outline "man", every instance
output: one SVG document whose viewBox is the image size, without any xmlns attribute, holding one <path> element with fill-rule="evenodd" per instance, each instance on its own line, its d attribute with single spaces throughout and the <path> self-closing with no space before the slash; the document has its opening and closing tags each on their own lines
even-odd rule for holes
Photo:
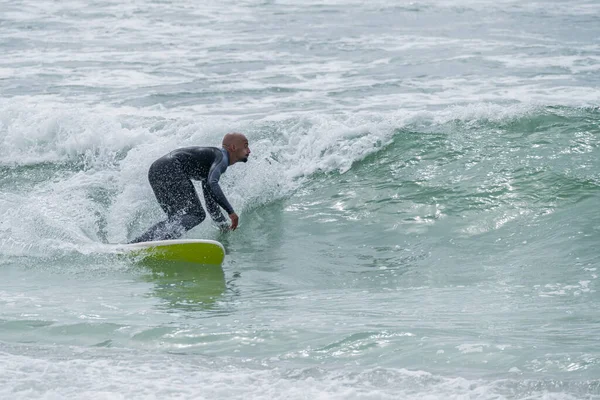
<svg viewBox="0 0 600 400">
<path fill-rule="evenodd" d="M 167 215 L 167 219 L 154 225 L 145 233 L 130 242 L 135 243 L 149 241 L 173 239 L 177 238 L 203 221 L 206 215 L 191 180 L 201 180 L 206 205 L 209 213 L 214 221 L 224 229 L 236 230 L 238 223 L 238 216 L 235 212 L 223 193 L 219 185 L 220 175 L 226 171 L 229 165 L 233 165 L 239 161 L 247 162 L 250 151 L 247 138 L 242 133 L 229 133 L 224 136 L 221 149 L 214 147 L 188 147 L 175 150 L 155 161 L 149 169 L 148 178 L 155 195 L 161 207 Z M 219 206 L 227 212 L 231 221 L 231 226 L 227 228 L 225 218 L 221 212 Z"/>
</svg>

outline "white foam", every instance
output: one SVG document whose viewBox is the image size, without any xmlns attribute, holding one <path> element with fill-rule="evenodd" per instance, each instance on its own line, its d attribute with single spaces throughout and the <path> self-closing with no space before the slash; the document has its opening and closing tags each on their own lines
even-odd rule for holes
<svg viewBox="0 0 600 400">
<path fill-rule="evenodd" d="M 511 398 L 525 394 L 528 399 L 574 399 L 573 395 L 557 390 L 557 381 L 532 383 L 519 386 L 519 381 L 489 381 L 437 376 L 427 372 L 388 368 L 362 368 L 358 371 L 314 368 L 299 369 L 271 366 L 264 362 L 259 366 L 233 359 L 209 359 L 199 356 L 172 356 L 161 354 L 139 354 L 106 350 L 70 348 L 68 357 L 60 356 L 60 349 L 51 349 L 38 355 L 15 355 L 4 352 L 0 358 L 0 366 L 5 373 L 0 376 L 0 394 L 3 398 L 20 399 L 30 398 L 51 399 L 78 397 L 90 399 L 152 399 L 165 398 L 208 399 L 383 399 L 431 400 L 476 398 L 482 400 Z"/>
<path fill-rule="evenodd" d="M 25 97 L 24 98 L 0 99 L 0 156 L 4 165 L 18 165 L 37 164 L 45 162 L 63 162 L 83 160 L 89 166 L 94 164 L 103 165 L 114 163 L 118 152 L 144 140 L 148 136 L 148 132 L 139 128 L 124 128 L 115 114 L 111 114 L 111 110 L 103 106 L 90 107 L 39 98 Z"/>
</svg>

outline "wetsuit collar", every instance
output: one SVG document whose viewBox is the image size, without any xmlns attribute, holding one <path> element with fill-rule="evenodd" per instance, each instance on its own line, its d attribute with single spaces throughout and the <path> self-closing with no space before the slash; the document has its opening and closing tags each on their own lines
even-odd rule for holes
<svg viewBox="0 0 600 400">
<path fill-rule="evenodd" d="M 226 161 L 225 165 L 228 167 L 229 165 L 229 155 L 228 151 L 224 148 L 222 146 L 221 151 L 223 154 Z"/>
</svg>

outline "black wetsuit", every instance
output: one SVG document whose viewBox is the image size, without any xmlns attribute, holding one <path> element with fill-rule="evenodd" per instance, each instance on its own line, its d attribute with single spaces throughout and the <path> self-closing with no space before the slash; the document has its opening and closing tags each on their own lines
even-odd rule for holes
<svg viewBox="0 0 600 400">
<path fill-rule="evenodd" d="M 228 214 L 233 214 L 234 210 L 224 195 L 218 183 L 221 175 L 227 168 L 229 164 L 229 156 L 226 150 L 213 147 L 188 147 L 175 150 L 155 161 L 149 169 L 148 177 L 150 184 L 161 207 L 167 215 L 167 219 L 158 223 L 150 228 L 147 232 L 133 240 L 129 243 L 171 239 L 177 238 L 203 221 L 206 215 L 191 180 L 201 180 L 206 205 L 209 213 L 214 221 L 221 224 L 226 221 L 218 206 L 222 207 Z"/>
</svg>

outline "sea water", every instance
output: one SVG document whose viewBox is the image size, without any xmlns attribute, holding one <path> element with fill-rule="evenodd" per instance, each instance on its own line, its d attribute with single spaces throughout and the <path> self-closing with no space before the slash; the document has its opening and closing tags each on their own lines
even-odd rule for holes
<svg viewBox="0 0 600 400">
<path fill-rule="evenodd" d="M 595 0 L 521 2 L 514 0 L 365 1 L 351 0 L 94 1 L 0 1 L 0 398 L 18 399 L 600 399 L 600 108 L 600 3 Z M 108 244 L 128 241 L 164 217 L 147 182 L 147 169 L 155 159 L 180 146 L 219 146 L 222 136 L 231 130 L 246 133 L 252 153 L 248 162 L 230 166 L 220 183 L 240 218 L 239 230 L 224 235 L 208 220 L 184 237 L 220 240 L 228 250 L 222 269 L 151 267 L 110 255 Z"/>
</svg>

